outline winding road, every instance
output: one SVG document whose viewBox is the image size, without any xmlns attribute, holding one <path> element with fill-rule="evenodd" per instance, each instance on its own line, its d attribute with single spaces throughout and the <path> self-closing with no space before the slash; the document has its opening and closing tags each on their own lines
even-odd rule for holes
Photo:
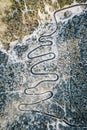
<svg viewBox="0 0 87 130">
<path fill-rule="evenodd" d="M 50 61 L 54 59 L 55 59 L 56 55 L 54 52 L 50 52 L 43 54 L 38 55 L 36 56 L 32 56 L 32 52 L 33 53 L 42 47 L 51 46 L 53 45 L 53 42 L 50 40 L 46 40 L 43 38 L 47 38 L 51 36 L 57 31 L 58 27 L 58 25 L 56 17 L 56 13 L 57 13 L 66 9 L 72 8 L 78 6 L 87 6 L 87 4 L 78 4 L 74 5 L 60 9 L 55 11 L 53 15 L 54 15 L 55 22 L 56 26 L 56 29 L 50 34 L 42 36 L 37 40 L 43 44 L 39 46 L 29 52 L 27 56 L 29 60 L 30 59 L 33 59 L 31 60 L 35 59 L 39 59 L 38 58 L 47 56 L 51 55 L 51 57 L 44 60 L 42 60 L 34 64 L 31 68 L 31 70 L 30 68 L 32 74 L 38 76 L 48 76 L 50 75 L 55 77 L 55 79 L 47 80 L 43 80 L 37 83 L 35 86 L 31 87 L 28 88 L 24 90 L 24 92 L 26 95 L 30 95 L 33 96 L 31 95 L 37 96 L 37 95 L 39 96 L 48 94 L 49 96 L 46 97 L 46 96 L 43 97 L 45 98 L 39 101 L 28 104 L 29 103 L 23 103 L 18 106 L 18 109 L 21 111 L 28 111 L 40 113 L 40 114 L 45 115 L 58 119 L 59 118 L 55 116 L 48 113 L 42 112 L 43 111 L 33 110 L 26 110 L 26 105 L 29 106 L 29 105 L 33 105 L 37 104 L 41 102 L 47 101 L 48 99 L 52 98 L 53 94 L 53 92 L 52 91 L 48 91 L 41 93 L 33 93 L 35 94 L 31 93 L 28 93 L 27 90 L 35 89 L 37 87 L 44 82 L 55 82 L 59 79 L 59 75 L 56 73 L 46 73 L 38 72 L 34 72 L 34 68 L 42 63 Z M 66 118 L 65 117 L 61 120 L 64 122 L 68 125 L 72 127 L 82 127 L 82 125 L 79 125 L 75 124 L 75 125 L 68 122 Z M 25 109 L 22 109 L 22 107 L 25 107 Z"/>
</svg>

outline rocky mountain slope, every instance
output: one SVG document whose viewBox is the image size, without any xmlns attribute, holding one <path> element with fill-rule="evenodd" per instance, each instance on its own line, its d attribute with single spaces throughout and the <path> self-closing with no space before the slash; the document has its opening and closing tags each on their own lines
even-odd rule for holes
<svg viewBox="0 0 87 130">
<path fill-rule="evenodd" d="M 35 31 L 30 35 L 25 36 L 22 41 L 17 41 L 10 43 L 10 47 L 6 50 L 3 45 L 0 45 L 0 116 L 1 114 L 0 121 L 0 129 L 3 130 L 86 130 L 87 128 L 87 77 L 87 18 L 87 12 L 86 5 L 78 5 L 63 9 L 60 11 L 55 11 L 51 21 L 46 21 L 41 24 L 36 31 Z"/>
</svg>

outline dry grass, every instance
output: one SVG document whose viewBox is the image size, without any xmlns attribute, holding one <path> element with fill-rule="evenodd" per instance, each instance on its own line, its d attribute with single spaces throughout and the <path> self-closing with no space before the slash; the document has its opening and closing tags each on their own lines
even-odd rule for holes
<svg viewBox="0 0 87 130">
<path fill-rule="evenodd" d="M 6 30 L 7 28 L 7 26 L 4 22 L 3 24 L 2 18 L 5 17 L 5 12 L 4 14 L 5 9 L 9 8 L 11 5 L 11 4 L 10 0 L 0 0 L 0 38 L 2 38 L 2 36 Z"/>
<path fill-rule="evenodd" d="M 0 42 L 1 40 L 4 44 L 6 41 L 6 45 L 9 42 L 16 40 L 20 40 L 23 39 L 24 36 L 27 35 L 31 34 L 39 25 L 43 20 L 41 18 L 43 17 L 39 17 L 38 12 L 38 8 L 42 14 L 46 14 L 46 20 L 49 19 L 50 19 L 50 13 L 49 15 L 47 11 L 46 13 L 45 6 L 46 4 L 50 6 L 51 10 L 49 11 L 51 11 L 55 10 L 59 8 L 59 6 L 62 7 L 66 5 L 70 5 L 74 0 L 53 0 L 55 1 L 52 5 L 52 0 L 21 0 L 20 2 L 17 0 L 0 0 Z M 75 1 L 83 2 L 87 1 L 87 0 L 77 0 Z M 22 11 L 25 12 L 23 15 Z M 32 10 L 33 11 L 28 11 L 28 10 Z M 5 12 L 6 10 L 7 12 L 7 13 Z M 13 15 L 14 13 L 14 17 Z M 2 20 L 3 18 L 3 22 Z M 3 40 L 4 38 L 4 42 Z"/>
</svg>

